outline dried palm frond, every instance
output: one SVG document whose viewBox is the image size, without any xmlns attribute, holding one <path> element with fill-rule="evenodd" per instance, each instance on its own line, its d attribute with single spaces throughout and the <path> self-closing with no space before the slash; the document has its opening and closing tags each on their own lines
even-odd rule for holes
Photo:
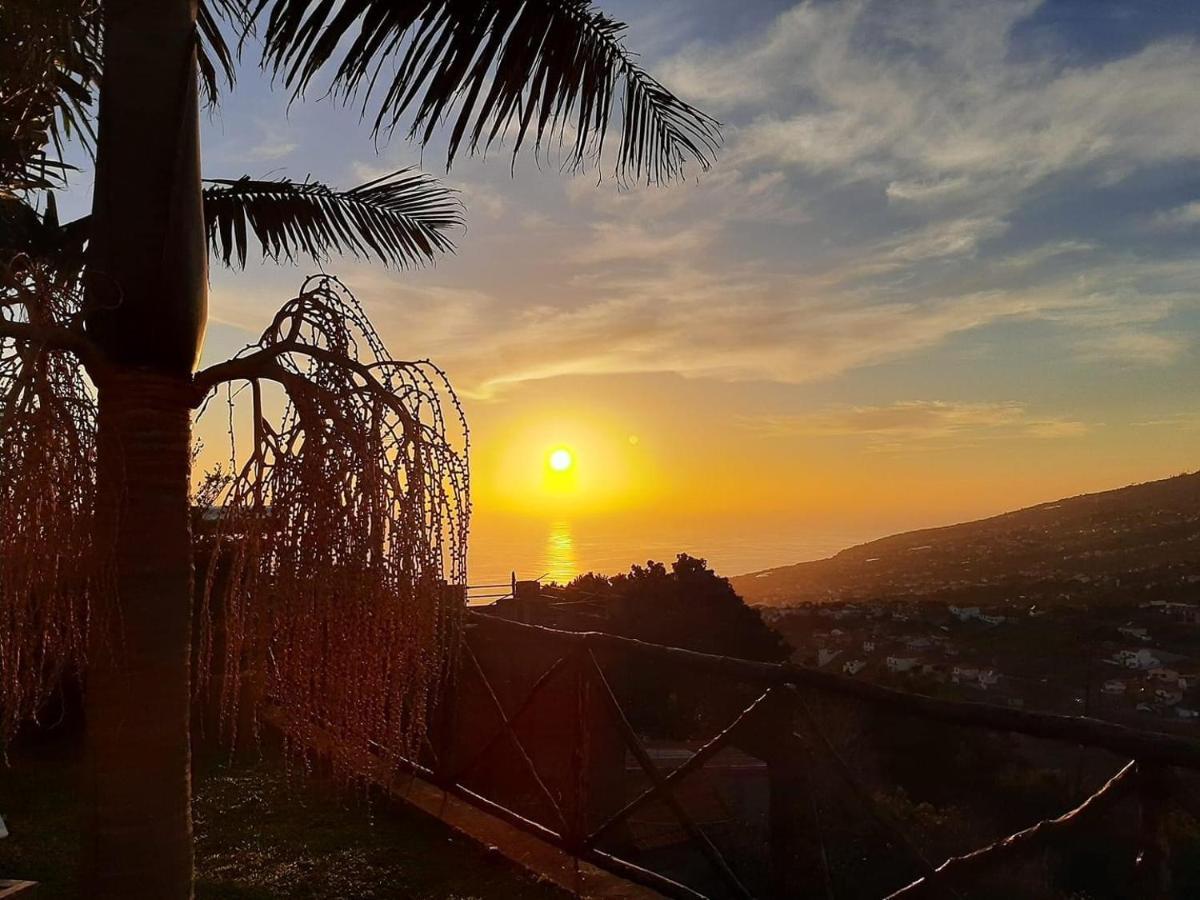
<svg viewBox="0 0 1200 900">
<path fill-rule="evenodd" d="M 218 519 L 208 540 L 208 562 L 202 593 L 202 679 L 218 689 L 225 733 L 238 727 L 238 707 L 272 705 L 299 747 L 312 747 L 315 730 L 331 735 L 349 770 L 364 752 L 396 759 L 413 754 L 459 630 L 469 511 L 466 430 L 459 405 L 441 371 L 429 364 L 392 361 L 354 298 L 334 278 L 309 278 L 298 296 L 283 307 L 260 341 L 238 357 L 196 376 L 201 389 L 245 381 L 253 434 L 246 455 L 235 459 L 232 479 L 218 490 Z M 280 412 L 270 393 L 272 384 L 282 387 L 287 400 Z"/>
<path fill-rule="evenodd" d="M 36 338 L 0 338 L 0 747 L 12 737 L 21 721 L 35 716 L 50 692 L 59 685 L 63 673 L 82 662 L 93 565 L 92 509 L 96 469 L 96 402 L 77 358 Z M 77 282 L 25 255 L 7 257 L 0 272 L 0 322 L 28 327 L 30 333 L 75 327 L 79 306 Z"/>
</svg>

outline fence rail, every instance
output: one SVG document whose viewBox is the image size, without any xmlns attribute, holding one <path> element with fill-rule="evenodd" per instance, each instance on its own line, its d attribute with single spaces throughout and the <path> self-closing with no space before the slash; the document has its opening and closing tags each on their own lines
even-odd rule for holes
<svg viewBox="0 0 1200 900">
<path fill-rule="evenodd" d="M 750 899 L 753 893 L 677 797 L 678 787 L 728 745 L 747 747 L 766 763 L 770 793 L 769 832 L 772 896 L 810 895 L 813 885 L 797 883 L 793 865 L 800 841 L 797 812 L 813 799 L 807 781 L 811 759 L 827 760 L 858 806 L 909 859 L 919 877 L 885 895 L 889 898 L 951 897 L 1001 864 L 1033 853 L 1102 820 L 1122 800 L 1135 795 L 1139 803 L 1134 895 L 1149 898 L 1170 897 L 1170 865 L 1163 820 L 1171 802 L 1194 814 L 1200 806 L 1173 769 L 1200 770 L 1200 742 L 1172 734 L 1141 731 L 1111 722 L 923 696 L 793 664 L 763 663 L 650 643 L 601 632 L 565 631 L 469 610 L 470 632 L 458 681 L 446 706 L 452 708 L 474 684 L 474 699 L 490 708 L 497 725 L 455 761 L 446 741 L 454 726 L 434 731 L 426 762 L 412 762 L 411 770 L 452 794 L 575 856 L 673 897 L 694 898 L 705 896 L 694 888 L 597 847 L 600 840 L 651 802 L 664 803 L 728 895 Z M 1127 761 L 1093 794 L 1064 814 L 1037 822 L 994 843 L 934 864 L 880 804 L 823 730 L 805 697 L 822 694 L 842 697 L 932 721 L 1104 749 Z M 763 689 L 757 698 L 671 772 L 660 770 L 624 711 L 600 660 L 628 655 L 653 660 L 673 669 L 709 673 L 739 684 Z M 520 736 L 548 686 L 569 678 L 583 723 L 587 704 L 596 701 L 650 786 L 599 821 L 589 821 L 586 740 L 581 730 L 573 750 L 570 775 L 553 791 Z M 505 707 L 475 649 L 487 646 L 488 635 L 535 642 L 543 650 L 553 648 L 553 661 L 529 684 L 520 700 Z M 470 775 L 504 743 L 514 751 L 548 814 L 541 821 L 469 786 Z M 832 877 L 822 849 L 825 894 L 833 897 Z"/>
</svg>

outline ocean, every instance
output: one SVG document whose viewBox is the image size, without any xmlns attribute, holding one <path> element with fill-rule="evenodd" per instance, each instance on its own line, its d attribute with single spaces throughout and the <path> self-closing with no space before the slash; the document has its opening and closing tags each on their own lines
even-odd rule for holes
<svg viewBox="0 0 1200 900">
<path fill-rule="evenodd" d="M 615 574 L 651 560 L 669 563 L 681 552 L 706 559 L 719 575 L 729 576 L 828 556 L 840 550 L 880 535 L 837 530 L 790 529 L 779 524 L 706 522 L 664 524 L 623 520 L 551 518 L 546 519 L 477 519 L 473 526 L 468 559 L 468 580 L 471 585 L 507 583 L 514 574 L 520 580 L 540 579 L 564 584 L 582 573 Z"/>
</svg>

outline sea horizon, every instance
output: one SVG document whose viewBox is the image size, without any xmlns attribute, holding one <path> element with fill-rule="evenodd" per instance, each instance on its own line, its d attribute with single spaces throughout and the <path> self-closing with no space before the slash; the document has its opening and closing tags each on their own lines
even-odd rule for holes
<svg viewBox="0 0 1200 900">
<path fill-rule="evenodd" d="M 884 529 L 813 528 L 809 526 L 786 528 L 772 522 L 748 523 L 726 526 L 700 523 L 665 526 L 649 523 L 640 527 L 626 520 L 562 516 L 543 519 L 486 519 L 473 527 L 468 556 L 468 584 L 473 585 L 507 584 L 510 579 L 563 583 L 588 572 L 610 575 L 628 571 L 632 565 L 654 561 L 669 564 L 680 552 L 704 559 L 721 576 L 728 577 L 827 557 L 847 548 L 894 532 Z"/>
</svg>

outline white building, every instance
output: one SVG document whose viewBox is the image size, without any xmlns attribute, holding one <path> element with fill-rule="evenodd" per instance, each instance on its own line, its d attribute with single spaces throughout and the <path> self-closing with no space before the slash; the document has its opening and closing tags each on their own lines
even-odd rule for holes
<svg viewBox="0 0 1200 900">
<path fill-rule="evenodd" d="M 1161 609 L 1165 614 L 1177 618 L 1186 623 L 1195 624 L 1200 623 L 1200 606 L 1185 603 L 1175 602 L 1167 602 L 1162 605 Z"/>
<path fill-rule="evenodd" d="M 1148 642 L 1149 638 L 1148 629 L 1141 627 L 1136 627 L 1127 625 L 1118 628 L 1119 633 L 1128 637 Z"/>
<path fill-rule="evenodd" d="M 1114 695 L 1123 695 L 1126 691 L 1127 687 L 1126 682 L 1118 679 L 1110 679 L 1105 682 L 1102 689 L 1104 693 Z"/>
<path fill-rule="evenodd" d="M 867 661 L 856 659 L 846 661 L 843 665 L 842 669 L 845 674 L 852 676 L 856 675 L 863 670 L 867 665 Z"/>
<path fill-rule="evenodd" d="M 886 661 L 886 665 L 889 672 L 896 673 L 907 672 L 911 670 L 918 664 L 919 660 L 913 657 L 899 657 L 889 656 Z"/>
<path fill-rule="evenodd" d="M 1125 649 L 1118 652 L 1115 658 L 1118 663 L 1130 669 L 1141 669 L 1146 670 L 1155 668 L 1161 665 L 1161 660 L 1150 650 L 1146 648 L 1140 648 L 1136 650 Z"/>
<path fill-rule="evenodd" d="M 957 665 L 952 668 L 951 676 L 953 683 L 973 682 L 977 680 L 979 676 L 979 669 L 975 667 L 957 666 Z"/>
</svg>

